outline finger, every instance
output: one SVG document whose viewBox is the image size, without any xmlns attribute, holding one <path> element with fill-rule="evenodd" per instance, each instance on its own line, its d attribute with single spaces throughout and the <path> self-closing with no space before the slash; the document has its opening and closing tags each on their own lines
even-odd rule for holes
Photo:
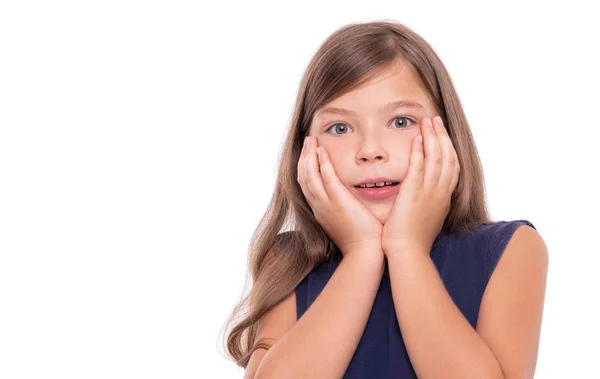
<svg viewBox="0 0 600 379">
<path fill-rule="evenodd" d="M 306 155 L 307 148 L 305 139 L 298 162 L 297 171 L 297 180 L 300 185 L 306 199 L 309 204 L 313 204 L 315 200 L 312 194 L 306 184 L 306 176 L 305 171 Z"/>
<path fill-rule="evenodd" d="M 322 183 L 329 199 L 338 203 L 343 200 L 346 194 L 344 186 L 339 179 L 331 162 L 328 153 L 323 147 L 319 147 L 318 154 Z"/>
<path fill-rule="evenodd" d="M 452 143 L 443 124 L 441 117 L 437 116 L 434 119 L 434 129 L 439 142 L 440 152 L 442 158 L 442 162 L 439 180 L 437 185 L 441 188 L 448 188 L 454 174 L 455 168 L 453 149 Z"/>
<path fill-rule="evenodd" d="M 457 153 L 448 132 L 447 128 L 440 119 L 438 123 L 436 123 L 438 136 L 440 140 L 445 162 L 447 162 L 446 174 L 442 174 L 440 186 L 442 187 L 447 187 L 451 194 L 454 190 L 458 182 L 460 173 L 460 166 Z"/>
<path fill-rule="evenodd" d="M 320 173 L 321 169 L 316 152 L 318 141 L 314 137 L 309 137 L 305 161 L 305 176 L 306 184 L 316 200 L 321 202 L 329 200 Z"/>
<path fill-rule="evenodd" d="M 452 193 L 453 193 L 458 183 L 460 175 L 460 166 L 457 164 L 456 164 L 454 172 L 452 179 L 450 183 L 449 192 Z"/>
<path fill-rule="evenodd" d="M 443 162 L 439 142 L 435 130 L 434 130 L 432 121 L 429 117 L 425 119 L 424 141 L 425 163 L 425 170 L 423 184 L 423 188 L 431 190 L 435 189 L 438 185 Z"/>
<path fill-rule="evenodd" d="M 454 191 L 457 186 L 460 176 L 460 172 L 461 170 L 459 161 L 458 156 L 455 149 L 453 147 L 452 153 L 453 151 L 454 160 L 454 164 L 452 178 L 449 184 L 449 191 L 450 193 L 454 192 Z"/>
<path fill-rule="evenodd" d="M 422 187 L 423 183 L 425 166 L 424 165 L 424 153 L 423 136 L 419 135 L 414 137 L 411 143 L 411 153 L 409 159 L 409 167 L 407 177 L 407 186 L 417 190 Z"/>
</svg>

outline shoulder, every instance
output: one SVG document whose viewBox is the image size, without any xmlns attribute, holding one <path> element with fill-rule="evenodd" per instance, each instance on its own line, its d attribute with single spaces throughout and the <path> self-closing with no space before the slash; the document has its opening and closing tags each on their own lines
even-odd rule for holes
<svg viewBox="0 0 600 379">
<path fill-rule="evenodd" d="M 473 234 L 482 237 L 487 245 L 500 243 L 508 241 L 512 235 L 519 227 L 523 226 L 531 229 L 537 231 L 537 230 L 533 223 L 526 219 L 519 219 L 515 220 L 508 220 L 494 221 L 480 225 L 473 230 Z"/>
<path fill-rule="evenodd" d="M 540 260 L 547 259 L 547 250 L 544 242 L 533 223 L 526 219 L 498 221 L 491 224 L 480 226 L 481 244 L 485 251 L 486 267 L 486 273 L 489 277 L 494 272 L 501 261 L 511 261 L 515 258 L 511 256 L 517 255 L 516 259 L 530 258 L 534 257 Z"/>
<path fill-rule="evenodd" d="M 547 246 L 542 237 L 532 223 L 526 220 L 504 221 L 497 228 L 497 232 L 489 236 L 488 245 L 488 249 L 499 252 L 499 256 L 497 264 L 496 271 L 503 271 L 497 275 L 502 275 L 502 272 L 521 268 L 527 266 L 531 269 L 536 269 L 540 274 L 548 264 L 549 259 Z"/>
</svg>

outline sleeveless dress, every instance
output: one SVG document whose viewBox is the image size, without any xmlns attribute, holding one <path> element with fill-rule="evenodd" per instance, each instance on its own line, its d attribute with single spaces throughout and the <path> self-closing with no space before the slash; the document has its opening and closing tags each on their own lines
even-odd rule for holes
<svg viewBox="0 0 600 379">
<path fill-rule="evenodd" d="M 432 246 L 431 257 L 450 296 L 472 327 L 476 328 L 480 304 L 488 282 L 505 248 L 516 229 L 522 225 L 527 225 L 537 230 L 529 220 L 515 220 L 513 221 L 498 221 L 488 225 L 482 225 L 463 235 L 459 235 L 442 232 L 437 236 Z M 386 260 L 383 276 L 361 339 L 343 377 L 347 379 L 356 379 L 417 378 L 404 344 L 394 308 L 388 268 Z M 317 267 L 302 280 L 295 290 L 297 311 L 297 319 L 301 317 L 323 289 L 341 261 L 342 257 L 339 253 L 337 256 Z"/>
</svg>

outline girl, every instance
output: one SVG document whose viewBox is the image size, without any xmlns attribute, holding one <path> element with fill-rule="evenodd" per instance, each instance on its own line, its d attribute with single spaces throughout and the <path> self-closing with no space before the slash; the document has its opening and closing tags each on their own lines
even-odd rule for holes
<svg viewBox="0 0 600 379">
<path fill-rule="evenodd" d="M 420 36 L 398 22 L 380 21 L 347 25 L 334 32 L 320 47 L 303 76 L 281 161 L 276 188 L 270 206 L 252 240 L 250 259 L 253 289 L 235 309 L 229 324 L 245 304 L 249 310 L 227 335 L 227 352 L 245 371 L 245 378 L 533 378 L 536 364 L 549 258 L 545 243 L 529 220 L 491 221 L 486 210 L 483 175 L 475 143 L 450 76 L 434 51 Z"/>
</svg>

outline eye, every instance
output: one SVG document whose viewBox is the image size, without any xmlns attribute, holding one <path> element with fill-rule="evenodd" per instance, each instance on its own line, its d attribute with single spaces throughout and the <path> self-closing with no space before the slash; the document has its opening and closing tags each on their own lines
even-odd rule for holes
<svg viewBox="0 0 600 379">
<path fill-rule="evenodd" d="M 392 120 L 394 121 L 394 125 L 399 125 L 396 122 L 396 120 L 406 120 L 400 128 L 406 128 L 410 125 L 406 125 L 406 121 L 407 122 L 415 123 L 416 122 L 411 119 L 406 117 L 399 116 L 401 117 L 396 117 Z"/>
<path fill-rule="evenodd" d="M 331 130 L 340 130 L 343 132 L 341 133 L 332 133 L 335 134 L 345 134 L 345 133 L 349 128 L 349 126 L 343 123 L 338 123 L 334 124 L 330 127 L 326 130 L 328 131 Z M 340 126 L 340 128 L 336 128 L 336 126 Z"/>
<path fill-rule="evenodd" d="M 335 123 L 328 128 L 327 131 L 332 130 L 341 131 L 341 133 L 337 132 L 332 134 L 347 134 L 345 133 L 349 130 L 348 129 L 352 130 L 349 126 L 343 123 Z M 410 118 L 401 116 L 397 116 L 399 117 L 395 117 L 392 121 L 394 121 L 394 125 L 398 125 L 395 120 L 407 120 L 397 128 L 401 129 L 406 128 L 410 126 L 412 124 L 406 124 L 409 122 L 414 124 L 416 122 Z"/>
</svg>

